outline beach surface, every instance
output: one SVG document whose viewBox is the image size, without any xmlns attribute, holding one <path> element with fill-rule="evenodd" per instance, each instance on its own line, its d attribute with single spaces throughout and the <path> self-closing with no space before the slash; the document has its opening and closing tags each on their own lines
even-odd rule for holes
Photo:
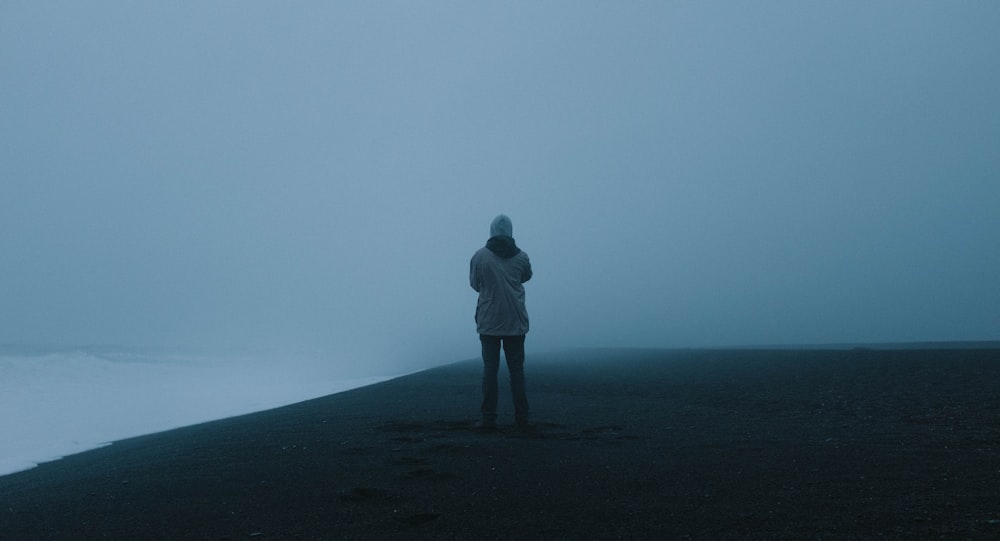
<svg viewBox="0 0 1000 541">
<path fill-rule="evenodd" d="M 529 356 L 526 365 L 534 431 L 515 430 L 506 380 L 501 379 L 500 426 L 496 432 L 476 431 L 480 393 L 480 362 L 466 361 L 294 405 L 122 441 L 0 478 L 0 535 L 4 539 L 191 539 L 198 540 L 305 539 L 1000 539 L 1000 349 L 777 350 L 588 350 Z"/>
</svg>

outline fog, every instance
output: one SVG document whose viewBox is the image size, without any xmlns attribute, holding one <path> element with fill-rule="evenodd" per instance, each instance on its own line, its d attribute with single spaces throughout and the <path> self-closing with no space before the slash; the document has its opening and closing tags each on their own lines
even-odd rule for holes
<svg viewBox="0 0 1000 541">
<path fill-rule="evenodd" d="M 257 349 L 309 354 L 381 374 L 478 356 L 467 264 L 499 212 L 512 217 L 517 244 L 531 256 L 535 276 L 526 286 L 531 326 L 527 350 L 593 346 L 693 347 L 774 344 L 997 339 L 1000 333 L 1000 37 L 1000 4 L 993 2 L 713 2 L 3 2 L 0 13 L 0 343 Z"/>
</svg>

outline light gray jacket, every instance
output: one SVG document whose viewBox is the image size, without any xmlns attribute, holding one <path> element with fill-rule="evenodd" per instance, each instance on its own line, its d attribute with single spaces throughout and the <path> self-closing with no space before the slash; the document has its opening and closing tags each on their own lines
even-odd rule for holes
<svg viewBox="0 0 1000 541">
<path fill-rule="evenodd" d="M 475 318 L 478 334 L 501 336 L 516 336 L 525 335 L 529 329 L 529 322 L 525 304 L 525 292 L 523 284 L 533 276 L 529 256 L 517 247 L 513 238 L 507 235 L 498 235 L 490 238 L 485 246 L 477 251 L 471 259 L 470 268 L 470 285 L 479 295 Z"/>
</svg>

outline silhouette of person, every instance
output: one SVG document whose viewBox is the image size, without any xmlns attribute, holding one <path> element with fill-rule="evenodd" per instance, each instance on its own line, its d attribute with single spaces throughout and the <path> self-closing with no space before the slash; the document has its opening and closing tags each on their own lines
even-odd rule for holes
<svg viewBox="0 0 1000 541">
<path fill-rule="evenodd" d="M 501 344 L 507 362 L 516 423 L 522 428 L 528 428 L 528 407 L 524 371 L 525 354 L 524 349 L 525 336 L 529 329 L 529 322 L 525 304 L 525 291 L 523 285 L 533 276 L 529 256 L 517 247 L 512 235 L 512 222 L 506 215 L 500 214 L 491 222 L 490 239 L 472 257 L 470 265 L 470 285 L 479 294 L 475 317 L 482 348 L 483 368 L 482 388 L 483 394 L 480 428 L 491 429 L 496 427 L 498 392 L 498 374 Z"/>
</svg>

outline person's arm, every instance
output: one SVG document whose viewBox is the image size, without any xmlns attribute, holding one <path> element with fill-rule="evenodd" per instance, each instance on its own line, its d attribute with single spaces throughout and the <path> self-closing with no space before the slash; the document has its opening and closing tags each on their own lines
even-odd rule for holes
<svg viewBox="0 0 1000 541">
<path fill-rule="evenodd" d="M 470 263 L 470 285 L 476 292 L 480 292 L 480 280 L 477 271 L 476 258 L 474 255 Z"/>
<path fill-rule="evenodd" d="M 533 274 L 530 261 L 525 254 L 525 267 L 522 272 L 521 283 L 524 283 L 530 280 Z"/>
</svg>

